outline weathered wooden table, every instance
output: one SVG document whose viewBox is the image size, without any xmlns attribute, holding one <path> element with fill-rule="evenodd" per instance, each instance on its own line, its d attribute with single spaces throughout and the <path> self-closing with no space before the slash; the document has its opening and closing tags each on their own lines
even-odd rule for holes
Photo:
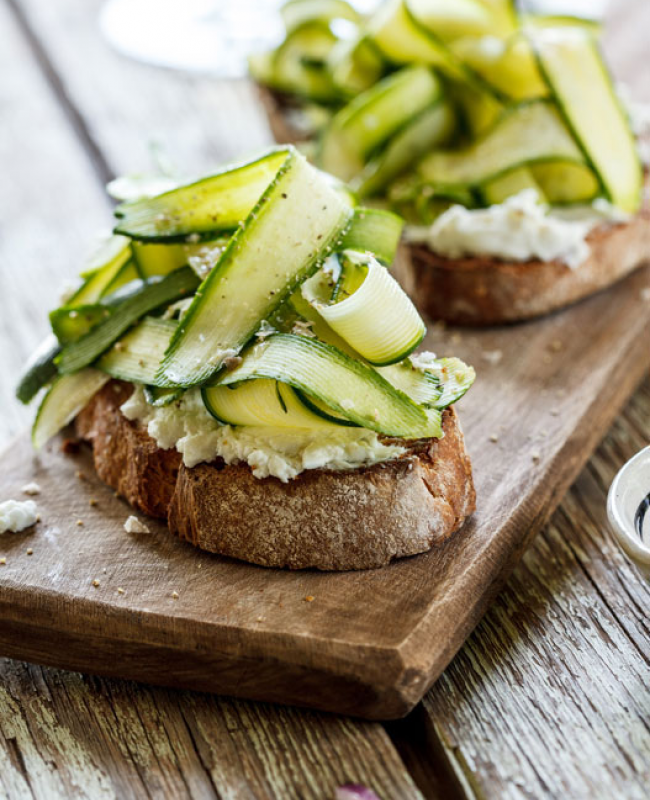
<svg viewBox="0 0 650 800">
<path fill-rule="evenodd" d="M 650 628 L 646 616 L 650 590 L 614 545 L 605 517 L 605 493 L 616 469 L 650 437 L 650 381 L 645 380 L 485 618 L 421 705 L 407 719 L 384 726 L 321 714 L 88 677 L 9 661 L 0 661 L 0 796 L 12 798 L 331 798 L 335 787 L 350 780 L 371 786 L 381 798 L 646 798 L 650 787 Z M 4 441 L 26 424 L 30 414 L 13 400 L 13 385 L 27 355 L 42 337 L 56 290 L 78 270 L 80 253 L 94 230 L 110 224 L 103 183 L 115 174 L 150 168 L 153 142 L 182 170 L 204 168 L 265 144 L 270 136 L 251 87 L 162 71 L 126 61 L 110 51 L 97 33 L 98 0 L 0 0 L 0 361 L 5 379 L 0 383 L 0 434 Z M 650 7 L 644 0 L 617 2 L 605 42 L 617 74 L 650 100 L 650 58 L 647 53 Z"/>
</svg>

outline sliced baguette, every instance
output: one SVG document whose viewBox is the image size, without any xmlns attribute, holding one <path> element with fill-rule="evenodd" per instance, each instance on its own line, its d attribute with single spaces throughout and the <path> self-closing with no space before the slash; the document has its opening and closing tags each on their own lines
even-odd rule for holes
<svg viewBox="0 0 650 800">
<path fill-rule="evenodd" d="M 396 558 L 421 553 L 443 542 L 459 529 L 476 506 L 470 463 L 456 414 L 451 408 L 443 413 L 444 438 L 412 442 L 406 455 L 396 460 L 349 472 L 310 469 L 286 485 L 275 478 L 256 479 L 247 465 L 226 465 L 219 461 L 186 469 L 178 452 L 161 450 L 147 432 L 121 415 L 120 406 L 133 391 L 130 385 L 113 381 L 105 386 L 76 418 L 76 433 L 92 445 L 96 470 L 100 478 L 138 510 L 167 521 L 171 531 L 199 548 L 264 566 L 332 570 L 366 569 L 383 566 Z"/>
<path fill-rule="evenodd" d="M 615 283 L 650 259 L 650 180 L 646 180 L 646 190 L 642 209 L 632 220 L 619 224 L 605 224 L 592 231 L 587 238 L 591 251 L 590 257 L 578 267 L 573 269 L 558 261 L 545 262 L 537 260 L 512 262 L 486 256 L 451 259 L 438 255 L 423 245 L 413 245 L 402 248 L 406 255 L 396 270 L 397 276 L 420 310 L 434 319 L 456 324 L 480 326 L 515 322 L 538 317 L 574 303 Z M 272 132 L 278 142 L 299 141 L 305 138 L 291 122 L 287 112 L 290 100 L 264 87 L 258 87 Z"/>
</svg>

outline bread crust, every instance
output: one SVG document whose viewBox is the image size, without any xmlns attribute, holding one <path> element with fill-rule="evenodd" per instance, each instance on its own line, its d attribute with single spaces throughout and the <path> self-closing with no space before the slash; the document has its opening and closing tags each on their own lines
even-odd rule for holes
<svg viewBox="0 0 650 800">
<path fill-rule="evenodd" d="M 202 549 L 265 566 L 296 569 L 345 570 L 381 567 L 396 558 L 421 553 L 449 538 L 475 509 L 475 495 L 470 462 L 456 414 L 452 408 L 443 413 L 444 438 L 413 442 L 403 458 L 352 471 L 309 470 L 286 484 L 275 478 L 256 479 L 247 465 L 225 465 L 222 461 L 185 468 L 177 451 L 162 451 L 142 428 L 126 419 L 118 409 L 133 391 L 130 385 L 112 381 L 101 390 L 75 420 L 77 434 L 92 445 L 96 470 L 100 478 L 125 498 L 133 507 L 150 515 L 166 519 L 172 532 Z"/>
<path fill-rule="evenodd" d="M 642 210 L 631 220 L 621 224 L 605 224 L 592 231 L 587 238 L 591 251 L 590 257 L 575 270 L 558 261 L 545 262 L 538 260 L 523 262 L 506 261 L 486 256 L 476 256 L 452 259 L 438 255 L 424 245 L 411 245 L 403 248 L 407 256 L 399 270 L 399 279 L 420 310 L 435 319 L 454 324 L 478 326 L 516 322 L 538 317 L 569 305 L 612 285 L 650 259 L 650 203 L 648 199 L 650 180 L 646 179 L 646 188 Z M 273 134 L 277 142 L 297 142 L 305 138 L 291 123 L 286 111 L 291 107 L 291 99 L 260 86 L 259 91 Z"/>
</svg>

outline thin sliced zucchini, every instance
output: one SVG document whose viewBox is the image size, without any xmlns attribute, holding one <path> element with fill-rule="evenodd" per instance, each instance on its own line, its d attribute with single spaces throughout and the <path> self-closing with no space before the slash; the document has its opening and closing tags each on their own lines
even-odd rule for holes
<svg viewBox="0 0 650 800">
<path fill-rule="evenodd" d="M 526 36 L 518 32 L 505 40 L 493 36 L 479 38 L 469 37 L 457 40 L 452 46 L 455 53 L 474 69 L 497 93 L 516 101 L 528 100 L 549 96 L 549 90 L 539 70 L 534 53 Z"/>
<path fill-rule="evenodd" d="M 217 420 L 225 424 L 240 426 L 262 426 L 317 429 L 336 429 L 336 424 L 309 410 L 298 398 L 293 388 L 268 379 L 244 381 L 240 386 L 217 386 L 203 389 L 202 394 L 206 408 Z"/>
<path fill-rule="evenodd" d="M 360 426 L 388 435 L 406 438 L 419 438 L 439 436 L 442 431 L 431 424 L 424 410 L 368 366 L 351 358 L 335 348 L 312 338 L 277 333 L 249 350 L 238 367 L 224 374 L 219 385 L 229 385 L 256 378 L 268 378 L 285 383 L 324 403 L 336 413 Z"/>
<path fill-rule="evenodd" d="M 173 189 L 180 184 L 177 180 L 166 175 L 132 174 L 116 178 L 109 182 L 106 187 L 107 192 L 113 199 L 123 202 L 150 198 Z"/>
<path fill-rule="evenodd" d="M 351 210 L 340 193 L 294 149 L 288 151 L 283 165 L 242 228 L 234 235 L 219 261 L 202 285 L 172 339 L 160 372 L 160 378 L 174 385 L 189 386 L 206 382 L 219 370 L 228 357 L 236 356 L 260 326 L 318 266 L 340 236 L 351 216 Z"/>
<path fill-rule="evenodd" d="M 386 66 L 384 58 L 370 37 L 364 35 L 359 38 L 347 40 L 343 39 L 336 43 L 329 54 L 327 66 L 333 83 L 342 96 L 351 98 L 367 90 L 382 78 Z"/>
<path fill-rule="evenodd" d="M 428 153 L 447 143 L 455 127 L 455 117 L 449 104 L 441 100 L 422 112 L 406 124 L 387 144 L 383 150 L 366 164 L 360 174 L 351 180 L 351 185 L 361 198 L 379 194 L 396 178 Z"/>
<path fill-rule="evenodd" d="M 495 35 L 503 37 L 507 36 L 515 31 L 518 25 L 518 16 L 516 0 L 480 0 L 490 11 L 492 15 Z"/>
<path fill-rule="evenodd" d="M 16 389 L 16 397 L 22 404 L 27 404 L 34 398 L 41 388 L 51 381 L 58 373 L 55 360 L 61 349 L 60 345 L 54 336 L 49 335 L 41 344 L 29 359 Z"/>
<path fill-rule="evenodd" d="M 366 208 L 355 208 L 350 225 L 336 244 L 336 251 L 352 250 L 363 252 L 367 251 L 371 252 L 382 262 L 389 265 L 393 262 L 397 251 L 404 223 L 400 217 L 388 211 Z"/>
<path fill-rule="evenodd" d="M 215 239 L 220 233 L 233 231 L 250 213 L 267 187 L 273 180 L 281 166 L 287 159 L 289 151 L 286 147 L 272 150 L 256 160 L 221 172 L 153 198 L 122 204 L 116 210 L 116 214 L 120 219 L 115 231 L 138 240 L 152 242 L 183 242 L 190 236 L 206 239 Z"/>
<path fill-rule="evenodd" d="M 50 321 L 53 331 L 61 345 L 65 345 L 82 337 L 98 324 L 110 316 L 112 309 L 104 305 L 98 304 L 71 307 L 65 306 L 50 313 Z"/>
<path fill-rule="evenodd" d="M 591 166 L 599 177 L 608 197 L 614 205 L 629 213 L 635 213 L 640 206 L 643 172 L 634 136 L 613 85 L 594 38 L 583 30 L 575 27 L 542 28 L 529 32 L 543 74 L 568 125 L 583 149 Z"/>
<path fill-rule="evenodd" d="M 41 402 L 32 431 L 32 440 L 35 448 L 39 449 L 51 438 L 74 419 L 77 414 L 83 409 L 94 395 L 111 377 L 95 369 L 87 368 L 73 374 L 62 376 L 55 380 L 52 386 Z"/>
<path fill-rule="evenodd" d="M 382 80 L 366 92 L 362 93 L 335 115 L 323 136 L 316 162 L 321 168 L 345 181 L 349 181 L 361 172 L 369 155 L 391 137 L 410 120 L 437 101 L 441 95 L 441 83 L 427 67 L 414 67 L 401 70 Z"/>
<path fill-rule="evenodd" d="M 486 91 L 483 87 L 454 82 L 448 87 L 448 94 L 458 109 L 460 121 L 459 128 L 465 129 L 472 139 L 480 138 L 492 129 L 504 114 L 505 106 L 501 99 L 497 98 L 490 92 Z"/>
<path fill-rule="evenodd" d="M 401 361 L 417 348 L 426 333 L 424 322 L 410 300 L 389 272 L 370 256 L 348 252 L 343 260 L 342 282 L 338 283 L 330 305 L 323 297 L 308 294 L 310 288 L 306 283 L 303 287 L 303 293 L 331 328 L 365 359 L 373 365 L 386 365 Z"/>
<path fill-rule="evenodd" d="M 339 94 L 327 69 L 327 60 L 337 40 L 328 23 L 318 20 L 308 20 L 289 32 L 283 42 L 273 53 L 270 65 L 271 71 L 271 85 L 278 90 L 294 93 L 309 99 L 326 103 L 338 100 Z"/>
<path fill-rule="evenodd" d="M 97 368 L 115 378 L 145 385 L 157 385 L 157 373 L 172 335 L 177 327 L 177 322 L 158 318 L 145 317 L 141 322 L 113 345 L 96 363 Z"/>
<path fill-rule="evenodd" d="M 506 199 L 528 189 L 533 189 L 537 192 L 540 202 L 544 202 L 545 196 L 540 186 L 535 179 L 531 168 L 518 167 L 484 184 L 480 189 L 480 193 L 486 205 L 493 205 L 502 203 Z M 561 163 L 560 168 L 569 166 Z"/>
<path fill-rule="evenodd" d="M 144 386 L 144 392 L 145 398 L 148 403 L 155 407 L 164 407 L 169 405 L 181 398 L 185 391 L 182 387 L 165 388 L 154 386 Z"/>
<path fill-rule="evenodd" d="M 578 28 L 596 37 L 602 33 L 602 22 L 596 18 L 591 18 L 572 15 L 542 14 L 521 14 L 521 25 L 524 27 L 547 28 L 558 28 L 565 27 Z"/>
<path fill-rule="evenodd" d="M 449 77 L 465 82 L 472 83 L 476 79 L 470 71 L 450 50 L 442 41 L 416 19 L 409 10 L 407 0 L 390 0 L 382 4 L 376 13 L 372 15 L 368 23 L 368 31 L 374 42 L 386 59 L 400 65 L 418 63 L 435 67 Z"/>
<path fill-rule="evenodd" d="M 461 399 L 475 381 L 476 374 L 473 368 L 457 358 L 441 358 L 436 360 L 435 366 L 426 367 L 426 372 L 433 376 L 438 378 L 442 387 L 442 392 L 439 398 L 433 404 L 433 408 L 442 410 Z"/>
<path fill-rule="evenodd" d="M 130 262 L 132 254 L 129 239 L 123 236 L 114 235 L 102 243 L 97 251 L 90 259 L 82 276 L 84 282 L 79 288 L 67 301 L 64 305 L 71 307 L 96 303 L 105 294 L 108 287 L 115 282 L 116 277 L 121 273 L 125 283 L 137 277 L 135 269 L 132 277 L 124 270 Z"/>
<path fill-rule="evenodd" d="M 376 368 L 380 375 L 418 404 L 428 409 L 435 408 L 441 397 L 443 392 L 442 384 L 440 376 L 427 371 L 416 369 L 408 358 L 397 364 Z"/>
<path fill-rule="evenodd" d="M 566 163 L 548 163 L 544 164 L 533 165 L 530 169 L 547 202 L 553 205 L 560 205 L 574 203 L 588 203 L 595 199 L 601 190 L 600 183 L 591 168 L 586 165 L 581 165 Z"/>
<path fill-rule="evenodd" d="M 434 35 L 446 41 L 452 40 L 462 36 L 469 36 L 480 37 L 495 32 L 495 18 L 487 6 L 483 5 L 479 0 L 440 0 L 407 0 L 407 6 L 412 15 L 420 24 Z"/>
<path fill-rule="evenodd" d="M 56 360 L 59 371 L 63 374 L 70 374 L 92 363 L 103 353 L 124 333 L 143 316 L 152 311 L 191 294 L 198 288 L 200 281 L 190 267 L 185 267 L 172 273 L 156 283 L 147 284 L 119 305 L 108 319 L 98 325 L 78 340 L 65 346 Z"/>
<path fill-rule="evenodd" d="M 551 161 L 585 164 L 583 154 L 564 124 L 558 111 L 552 103 L 545 101 L 535 101 L 518 105 L 506 111 L 497 123 L 485 135 L 463 150 L 433 153 L 421 162 L 419 169 L 420 178 L 425 182 L 443 186 L 479 186 L 517 168 L 524 166 Z"/>
<path fill-rule="evenodd" d="M 360 14 L 345 0 L 289 0 L 282 5 L 280 11 L 287 31 L 291 31 L 306 22 L 316 20 L 327 23 L 335 19 L 344 19 L 356 23 L 360 21 Z"/>
</svg>

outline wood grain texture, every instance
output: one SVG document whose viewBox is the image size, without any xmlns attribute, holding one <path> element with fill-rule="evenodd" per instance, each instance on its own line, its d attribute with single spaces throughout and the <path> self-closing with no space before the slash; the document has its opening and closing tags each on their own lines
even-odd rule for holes
<svg viewBox="0 0 650 800">
<path fill-rule="evenodd" d="M 557 603 L 550 608 L 534 606 L 534 613 L 528 609 L 532 598 L 524 592 L 511 601 L 518 628 L 485 645 L 501 647 L 490 664 L 480 666 L 481 647 L 477 653 L 473 638 L 461 653 L 462 665 L 478 665 L 478 682 L 472 686 L 462 680 L 463 669 L 449 669 L 428 697 L 444 699 L 450 691 L 447 675 L 455 691 L 454 704 L 448 703 L 443 723 L 431 710 L 429 730 L 421 728 L 422 712 L 430 713 L 430 702 L 400 724 L 413 731 L 413 740 L 399 747 L 427 797 L 455 798 L 460 791 L 487 797 L 540 795 L 536 790 L 542 785 L 542 796 L 587 796 L 583 790 L 590 780 L 594 797 L 637 796 L 644 788 L 643 773 L 630 767 L 638 762 L 638 755 L 625 756 L 628 719 L 624 714 L 610 717 L 608 698 L 595 692 L 596 677 L 581 670 L 569 670 L 574 641 L 556 633 L 552 645 L 554 653 L 553 673 L 575 697 L 577 705 L 589 707 L 594 716 L 608 719 L 608 729 L 598 728 L 599 733 L 618 743 L 619 759 L 611 763 L 621 779 L 616 785 L 601 758 L 595 765 L 586 762 L 571 736 L 588 746 L 596 742 L 578 714 L 565 735 L 556 725 L 553 738 L 544 735 L 550 723 L 544 711 L 510 689 L 512 685 L 539 683 L 549 682 L 548 673 L 536 669 L 538 652 L 549 632 L 539 622 L 556 622 L 570 632 L 576 609 L 574 604 Z M 30 717 L 31 729 L 17 737 L 0 738 L 0 796 L 29 797 L 30 787 L 21 764 L 28 763 L 38 778 L 32 778 L 33 797 L 57 797 L 57 773 L 65 771 L 74 758 L 68 751 L 68 736 L 82 749 L 94 729 L 93 712 L 102 720 L 100 737 L 99 769 L 109 774 L 117 797 L 160 797 L 181 783 L 163 776 L 148 735 L 155 709 L 145 704 L 139 711 L 146 721 L 136 727 L 129 713 L 142 690 L 125 683 L 88 678 L 5 662 L 0 671 L 2 685 L 7 686 L 12 668 L 26 673 L 26 679 L 12 682 L 14 705 L 0 706 L 1 731 L 24 731 L 18 721 L 36 702 L 44 703 L 51 716 L 49 732 L 40 736 L 40 715 Z M 161 100 L 162 89 L 152 85 L 165 74 L 109 56 L 94 31 L 97 2 L 69 4 L 68 0 L 54 4 L 31 3 L 31 21 L 53 62 L 64 63 L 53 56 L 68 48 L 67 63 L 75 63 L 74 73 L 60 78 L 70 97 L 82 97 L 71 90 L 75 82 L 86 82 L 85 97 L 92 91 L 98 57 L 105 59 L 101 97 L 94 98 L 95 105 L 105 104 L 97 113 L 114 115 L 111 172 L 126 168 L 144 168 L 147 154 L 146 140 L 156 128 L 147 121 L 158 113 L 147 106 L 150 98 L 174 111 L 179 91 L 193 93 L 194 78 L 173 79 L 175 88 Z M 259 757 L 247 746 L 253 733 L 242 734 L 229 716 L 228 736 L 237 739 L 234 748 L 226 739 L 213 738 L 210 745 L 217 763 L 215 770 L 222 777 L 217 789 L 221 797 L 294 797 L 299 790 L 294 782 L 303 776 L 304 766 L 296 756 L 296 727 L 283 740 L 262 739 L 257 747 L 264 753 Z M 52 280 L 60 278 L 48 266 L 61 256 L 62 270 L 76 271 L 72 262 L 82 239 L 62 239 L 74 224 L 85 242 L 86 230 L 95 224 L 72 215 L 57 230 L 59 247 L 46 253 L 38 281 L 26 279 L 20 292 L 2 293 L 3 298 L 11 297 L 11 303 L 3 302 L 3 315 L 11 304 L 12 326 L 3 335 L 10 333 L 14 348 L 0 348 L 1 365 L 10 363 L 15 373 L 22 355 L 15 356 L 17 339 L 38 338 L 37 326 L 45 324 L 44 312 L 52 301 Z M 649 640 L 643 608 L 648 606 L 644 585 L 614 548 L 600 549 L 600 539 L 596 538 L 588 563 L 594 594 L 603 597 L 615 608 L 617 623 L 638 649 Z M 636 0 L 611 5 L 616 14 L 606 36 L 618 73 L 643 92 L 649 64 L 645 53 L 649 6 Z M 640 441 L 649 439 L 647 406 L 639 405 L 639 392 L 594 460 L 600 481 L 608 480 Z M 339 736 L 333 753 L 323 747 L 323 737 L 310 746 L 309 757 L 316 779 L 328 772 L 328 759 L 350 765 L 349 774 L 354 778 L 357 753 L 363 741 Z M 572 523 L 562 531 L 569 542 L 593 508 L 604 508 L 603 484 L 599 482 L 585 509 L 583 504 L 571 504 L 572 492 L 554 519 L 568 508 Z M 186 139 L 192 146 L 185 150 L 181 138 L 175 139 L 175 129 L 187 136 L 186 121 L 164 119 L 156 115 L 181 165 L 190 164 L 195 156 L 196 130 Z M 165 727 L 173 724 L 167 720 L 178 718 L 174 706 L 163 697 L 180 698 L 185 714 L 191 702 L 203 703 L 203 696 L 150 689 L 156 695 L 158 715 Z M 643 693 L 627 667 L 627 650 L 607 646 L 604 657 L 619 676 L 621 690 Z M 149 91 L 131 97 L 129 115 L 137 114 L 137 126 L 114 105 L 135 81 L 134 72 L 150 74 Z M 8 380 L 2 387 L 7 396 L 1 405 L 0 428 L 5 438 L 21 418 L 9 398 L 12 390 Z M 45 195 L 30 194 L 30 213 L 58 214 L 60 208 L 49 199 L 55 192 L 55 184 Z M 277 708 L 207 698 L 206 716 L 216 716 L 212 703 L 251 709 L 265 718 Z M 545 567 L 541 581 L 548 582 L 552 593 L 557 585 L 553 556 L 547 548 L 537 555 Z M 451 784 L 441 783 L 434 747 L 443 747 L 437 733 L 443 733 Z M 65 681 L 78 681 L 81 688 L 71 706 L 78 724 L 69 729 L 70 712 L 66 712 Z M 56 159 L 65 149 L 59 144 L 50 166 L 73 171 L 86 163 L 80 150 L 73 162 Z M 75 37 L 87 36 L 93 46 L 75 42 L 66 34 L 75 13 L 83 13 L 84 25 L 76 27 Z M 498 703 L 481 707 L 483 683 L 489 679 L 497 690 Z M 397 788 L 375 785 L 381 797 L 408 797 L 408 782 Z M 3 161 L 5 172 L 25 138 L 25 128 L 20 126 L 18 144 L 10 142 Z M 215 136 L 227 140 L 229 118 L 216 114 L 210 118 L 220 130 Z M 508 739 L 513 748 L 503 755 L 504 720 L 508 720 L 518 735 Z M 12 243 L 19 258 L 38 242 L 24 237 Z M 13 58 L 4 74 L 18 79 L 17 66 L 35 75 L 35 70 Z M 195 761 L 187 751 L 180 752 L 186 776 L 193 773 Z M 30 730 L 40 739 L 40 755 L 31 761 Z M 291 711 L 299 719 L 307 718 L 310 730 L 320 715 Z M 44 145 L 41 140 L 24 163 L 34 163 Z M 323 793 L 309 796 L 330 797 L 332 782 L 322 781 Z M 57 135 L 51 119 L 40 125 L 50 136 Z M 386 758 L 385 737 L 376 752 L 378 762 Z M 112 723 L 116 717 L 128 719 L 131 724 L 118 728 Z M 38 96 L 42 109 L 54 109 L 53 102 Z M 190 784 L 197 797 L 210 796 L 195 784 Z M 400 761 L 386 760 L 389 770 L 401 769 Z M 77 191 L 97 190 L 90 184 L 79 183 Z M 558 752 L 565 750 L 571 755 L 558 764 Z M 263 774 L 265 795 L 255 780 Z M 10 54 L 19 52 L 12 34 Z M 539 778 L 537 783 L 526 782 L 532 771 Z M 93 204 L 83 201 L 84 212 L 89 214 Z M 3 227 L 2 246 L 10 242 Z M 595 622 L 587 617 L 586 624 L 597 630 Z M 480 725 L 467 724 L 480 715 Z M 137 155 L 130 155 L 129 147 L 138 147 Z M 278 775 L 283 775 L 287 783 L 276 783 Z M 370 770 L 366 773 L 367 783 L 376 772 Z M 597 776 L 604 778 L 600 786 L 594 786 Z M 49 26 L 38 24 L 46 15 Z M 553 351 L 543 356 L 562 358 Z M 236 145 L 230 144 L 230 151 L 235 155 Z M 473 716 L 471 708 L 483 709 Z M 368 729 L 379 730 L 378 726 L 368 724 Z M 219 154 L 207 144 L 216 159 Z M 75 789 L 81 797 L 83 785 Z M 37 97 L 27 92 L 20 97 Z M 503 758 L 505 765 L 500 768 L 498 760 Z M 85 55 L 77 59 L 80 47 Z M 24 179 L 23 170 L 15 179 Z M 54 110 L 57 120 L 63 115 Z M 14 210 L 9 200 L 5 207 Z M 477 636 L 486 628 L 480 625 Z"/>
<path fill-rule="evenodd" d="M 440 354 L 453 353 L 480 367 L 479 381 L 459 405 L 476 476 L 477 512 L 458 534 L 429 553 L 364 573 L 314 574 L 266 570 L 216 557 L 200 555 L 156 526 L 152 537 L 127 537 L 122 528 L 127 509 L 99 484 L 85 452 L 76 460 L 63 456 L 56 440 L 36 455 L 27 440 L 19 440 L 0 461 L 0 485 L 5 496 L 13 496 L 32 479 L 42 485 L 42 522 L 30 539 L 35 555 L 16 560 L 11 557 L 23 537 L 11 537 L 4 546 L 9 561 L 0 574 L 0 646 L 5 655 L 107 675 L 301 705 L 379 719 L 395 718 L 409 712 L 452 659 L 536 531 L 540 528 L 650 363 L 650 304 L 646 298 L 650 269 L 641 269 L 607 294 L 598 295 L 562 314 L 515 328 L 482 330 L 464 334 L 434 327 L 424 344 Z M 486 363 L 486 354 L 500 353 L 497 363 Z M 100 500 L 97 508 L 87 507 L 94 494 Z M 75 480 L 79 468 L 89 479 Z M 107 570 L 109 578 L 103 582 L 99 570 Z"/>
</svg>

